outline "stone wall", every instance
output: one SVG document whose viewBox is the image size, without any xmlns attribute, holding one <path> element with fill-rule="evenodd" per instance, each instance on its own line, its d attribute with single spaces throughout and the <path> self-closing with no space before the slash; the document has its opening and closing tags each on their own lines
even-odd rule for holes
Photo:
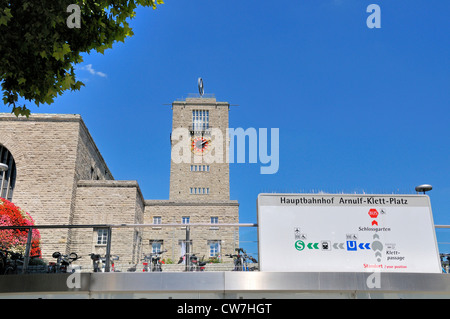
<svg viewBox="0 0 450 319">
<path fill-rule="evenodd" d="M 10 150 L 15 160 L 17 169 L 17 175 L 13 198 L 14 203 L 32 215 L 38 225 L 66 225 L 71 223 L 74 213 L 74 202 L 77 180 L 87 174 L 82 172 L 85 167 L 86 158 L 91 157 L 96 167 L 101 168 L 100 178 L 112 178 L 85 125 L 79 115 L 62 115 L 40 114 L 32 115 L 29 119 L 8 114 L 0 114 L 0 143 Z M 41 230 L 42 244 L 43 256 L 49 258 L 54 251 L 65 251 L 68 238 L 68 230 Z"/>
<path fill-rule="evenodd" d="M 144 211 L 144 201 L 138 185 L 136 181 L 94 181 L 79 181 L 77 185 L 76 200 L 76 213 L 73 220 L 73 224 L 78 225 L 103 225 L 108 224 L 112 225 L 129 224 L 142 224 Z M 141 228 L 113 228 L 111 239 L 111 255 L 119 255 L 121 265 L 132 265 L 138 263 L 141 255 Z M 98 244 L 97 239 L 97 232 L 99 228 L 90 229 L 72 229 L 70 252 L 71 250 L 84 257 L 83 264 L 90 264 L 89 254 L 94 253 L 104 255 L 106 251 L 106 244 Z"/>
</svg>

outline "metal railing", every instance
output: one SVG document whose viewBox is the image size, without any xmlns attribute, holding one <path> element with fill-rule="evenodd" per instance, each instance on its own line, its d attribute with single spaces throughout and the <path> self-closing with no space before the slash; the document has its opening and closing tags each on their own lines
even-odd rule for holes
<svg viewBox="0 0 450 319">
<path fill-rule="evenodd" d="M 237 228 L 242 227 L 257 227 L 257 224 L 251 223 L 190 223 L 188 224 L 172 223 L 166 224 L 97 224 L 75 225 L 46 225 L 24 226 L 0 226 L 0 232 L 3 230 L 17 230 L 28 231 L 27 240 L 24 255 L 23 266 L 20 273 L 27 273 L 29 265 L 33 230 L 36 229 L 42 230 L 63 229 L 71 230 L 78 229 L 99 229 L 106 230 L 106 239 L 104 272 L 111 272 L 111 257 L 113 256 L 111 252 L 112 249 L 113 229 L 140 229 L 151 228 L 152 230 L 164 228 L 172 228 L 185 231 L 185 235 L 183 239 L 186 243 L 192 242 L 191 233 L 191 227 L 206 227 L 207 229 L 214 230 L 222 229 L 228 227 L 233 227 Z M 186 272 L 191 265 L 189 261 L 192 254 L 191 250 L 191 244 L 186 244 L 185 260 L 186 262 L 184 267 Z M 136 260 L 140 261 L 139 256 L 138 255 Z"/>
<path fill-rule="evenodd" d="M 223 223 L 219 224 L 211 223 L 192 223 L 188 224 L 174 223 L 167 224 L 98 224 L 76 225 L 46 225 L 24 226 L 0 226 L 0 234 L 2 230 L 15 230 L 28 231 L 26 244 L 24 253 L 23 266 L 20 273 L 27 273 L 29 268 L 31 247 L 33 230 L 36 229 L 43 230 L 64 229 L 68 230 L 85 229 L 99 229 L 106 230 L 106 245 L 104 245 L 105 253 L 105 263 L 104 267 L 106 272 L 111 272 L 111 267 L 112 248 L 112 239 L 114 238 L 113 229 L 150 229 L 151 233 L 160 229 L 169 228 L 174 228 L 174 234 L 176 229 L 178 235 L 184 231 L 184 243 L 192 243 L 192 227 L 197 227 L 207 229 L 212 231 L 229 227 L 242 228 L 256 228 L 259 226 L 255 223 Z M 242 240 L 240 238 L 235 240 L 233 250 L 242 244 L 254 243 L 256 244 L 253 252 L 248 252 L 253 256 L 258 249 L 258 242 L 251 240 Z M 435 229 L 439 231 L 436 233 L 437 239 L 441 236 L 447 238 L 448 234 L 442 234 L 439 230 L 450 230 L 450 225 L 435 225 Z M 445 249 L 440 249 L 441 253 L 448 254 L 450 250 L 446 248 L 446 244 L 450 245 L 450 242 L 442 241 L 438 241 L 438 246 L 445 246 Z M 191 244 L 186 244 L 185 261 L 191 260 L 188 258 L 194 253 L 191 250 Z M 140 260 L 141 250 L 136 255 L 137 264 Z M 187 262 L 184 265 L 184 270 L 188 271 L 190 264 Z M 177 267 L 167 267 L 167 269 L 179 269 L 181 265 Z M 175 234 L 173 237 L 175 243 Z M 256 234 L 251 235 L 256 237 Z M 259 256 L 256 257 L 259 261 Z M 235 233 L 233 236 L 237 236 Z M 180 240 L 179 236 L 177 239 Z M 131 241 L 129 244 L 132 245 Z M 69 252 L 66 248 L 68 254 Z"/>
</svg>

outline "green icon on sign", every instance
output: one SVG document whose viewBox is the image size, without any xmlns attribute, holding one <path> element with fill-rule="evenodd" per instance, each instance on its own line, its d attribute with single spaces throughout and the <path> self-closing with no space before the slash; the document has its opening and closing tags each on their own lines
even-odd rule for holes
<svg viewBox="0 0 450 319">
<path fill-rule="evenodd" d="M 302 251 L 305 247 L 305 243 L 303 241 L 299 240 L 295 242 L 295 248 L 300 251 Z"/>
</svg>

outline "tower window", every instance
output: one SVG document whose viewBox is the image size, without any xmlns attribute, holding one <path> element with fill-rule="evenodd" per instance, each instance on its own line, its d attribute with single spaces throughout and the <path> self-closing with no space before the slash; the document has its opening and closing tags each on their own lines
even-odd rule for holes
<svg viewBox="0 0 450 319">
<path fill-rule="evenodd" d="M 209 128 L 209 111 L 207 110 L 192 110 L 193 114 L 192 118 L 193 128 L 195 130 L 205 130 Z"/>
<path fill-rule="evenodd" d="M 190 190 L 190 194 L 199 195 L 205 195 L 209 194 L 209 188 L 195 187 L 191 187 Z"/>
<path fill-rule="evenodd" d="M 208 165 L 190 165 L 190 171 L 197 172 L 209 172 L 210 170 L 210 166 Z"/>
</svg>

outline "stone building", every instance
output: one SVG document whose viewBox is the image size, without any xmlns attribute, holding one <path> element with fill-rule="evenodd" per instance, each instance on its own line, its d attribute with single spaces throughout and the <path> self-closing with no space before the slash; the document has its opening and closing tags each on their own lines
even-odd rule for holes
<svg viewBox="0 0 450 319">
<path fill-rule="evenodd" d="M 189 98 L 173 103 L 173 129 L 184 129 L 184 161 L 178 161 L 172 146 L 169 200 L 145 200 L 142 194 L 137 181 L 115 181 L 81 117 L 77 115 L 47 114 L 32 114 L 29 119 L 7 114 L 0 114 L 0 163 L 8 164 L 9 170 L 0 174 L 0 197 L 12 200 L 15 204 L 31 214 L 37 225 L 56 225 L 155 224 L 149 227 L 113 228 L 111 236 L 111 253 L 120 257 L 121 264 L 140 264 L 143 253 L 161 250 L 168 250 L 163 256 L 176 262 L 185 251 L 187 243 L 196 256 L 207 258 L 233 252 L 239 240 L 237 227 L 223 227 L 214 224 L 238 223 L 238 203 L 229 199 L 229 169 L 227 161 L 209 159 L 224 149 L 227 154 L 228 141 L 211 134 L 216 129 L 225 132 L 228 126 L 229 103 L 218 102 L 213 98 Z M 84 263 L 89 263 L 89 253 L 105 253 L 107 232 L 101 228 L 41 229 L 41 246 L 44 258 L 52 260 L 51 255 L 54 251 L 75 252 L 83 256 Z M 207 224 L 202 226 L 191 225 L 191 241 L 186 243 L 185 224 Z M 173 147 L 178 143 L 172 131 L 171 140 Z M 163 224 L 178 224 L 171 228 Z"/>
</svg>

